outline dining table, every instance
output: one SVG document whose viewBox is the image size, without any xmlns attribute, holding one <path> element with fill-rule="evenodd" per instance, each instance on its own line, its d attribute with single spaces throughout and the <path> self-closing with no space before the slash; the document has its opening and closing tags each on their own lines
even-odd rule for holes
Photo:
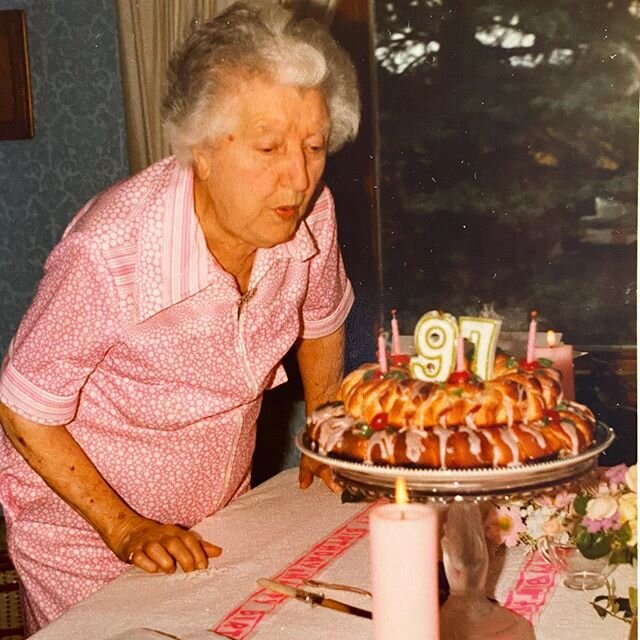
<svg viewBox="0 0 640 640">
<path fill-rule="evenodd" d="M 299 489 L 297 469 L 288 469 L 267 480 L 193 528 L 205 539 L 223 547 L 222 555 L 209 561 L 209 568 L 189 573 L 149 574 L 134 567 L 32 636 L 36 640 L 214 640 L 218 638 L 269 640 L 366 640 L 374 638 L 373 620 L 302 602 L 260 587 L 256 580 L 267 578 L 313 591 L 370 611 L 372 601 L 366 592 L 370 586 L 369 514 L 377 502 L 344 502 L 318 480 L 306 490 Z M 540 555 L 520 547 L 492 549 L 486 594 L 530 621 L 538 640 L 628 640 L 630 625 L 609 615 L 602 619 L 591 604 L 595 597 L 606 594 L 606 588 L 589 591 L 571 590 L 564 586 L 561 579 Z M 637 585 L 636 570 L 629 565 L 621 565 L 613 572 L 617 594 L 626 595 L 629 587 Z M 309 585 L 309 581 L 354 587 L 356 592 Z"/>
</svg>

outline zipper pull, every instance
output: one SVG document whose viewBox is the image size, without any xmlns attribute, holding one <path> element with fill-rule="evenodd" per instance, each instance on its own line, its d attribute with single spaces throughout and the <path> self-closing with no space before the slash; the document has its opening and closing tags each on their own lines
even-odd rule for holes
<svg viewBox="0 0 640 640">
<path fill-rule="evenodd" d="M 253 289 L 248 289 L 245 293 L 240 296 L 238 303 L 238 319 L 240 318 L 241 312 L 244 306 L 254 295 L 256 291 L 256 287 L 252 288 Z"/>
</svg>

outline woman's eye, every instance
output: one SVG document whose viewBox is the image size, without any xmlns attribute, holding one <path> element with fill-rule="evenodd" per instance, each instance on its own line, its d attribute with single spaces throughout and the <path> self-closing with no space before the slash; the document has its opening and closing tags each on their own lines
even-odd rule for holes
<svg viewBox="0 0 640 640">
<path fill-rule="evenodd" d="M 256 142 L 255 147 L 260 154 L 270 155 L 276 153 L 280 147 L 281 143 L 277 141 L 273 140 L 265 140 Z"/>
<path fill-rule="evenodd" d="M 325 144 L 323 143 L 311 143 L 307 145 L 307 147 L 311 152 L 315 153 L 319 153 L 324 151 L 325 149 Z"/>
</svg>

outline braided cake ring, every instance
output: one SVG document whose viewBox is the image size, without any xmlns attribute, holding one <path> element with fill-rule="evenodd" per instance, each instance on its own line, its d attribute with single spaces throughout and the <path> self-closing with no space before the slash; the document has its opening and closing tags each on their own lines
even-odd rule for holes
<svg viewBox="0 0 640 640">
<path fill-rule="evenodd" d="M 519 369 L 514 360 L 501 355 L 496 360 L 497 377 L 490 381 L 470 380 L 466 382 L 431 383 L 409 378 L 406 369 L 392 368 L 382 377 L 376 365 L 364 365 L 344 378 L 337 401 L 321 407 L 308 418 L 307 435 L 313 447 L 322 453 L 370 463 L 437 468 L 498 467 L 545 459 L 564 454 L 577 454 L 592 443 L 595 431 L 595 419 L 588 408 L 576 403 L 563 402 L 559 373 L 553 369 L 541 366 L 529 372 Z"/>
</svg>

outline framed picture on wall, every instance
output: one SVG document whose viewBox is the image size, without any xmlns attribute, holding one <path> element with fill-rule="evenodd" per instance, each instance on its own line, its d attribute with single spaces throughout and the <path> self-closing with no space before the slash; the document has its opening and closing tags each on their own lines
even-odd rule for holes
<svg viewBox="0 0 640 640">
<path fill-rule="evenodd" d="M 34 131 L 27 40 L 26 19 L 25 11 L 20 10 L 5 10 L 0 12 L 0 140 L 10 140 L 30 138 L 34 137 Z"/>
</svg>

